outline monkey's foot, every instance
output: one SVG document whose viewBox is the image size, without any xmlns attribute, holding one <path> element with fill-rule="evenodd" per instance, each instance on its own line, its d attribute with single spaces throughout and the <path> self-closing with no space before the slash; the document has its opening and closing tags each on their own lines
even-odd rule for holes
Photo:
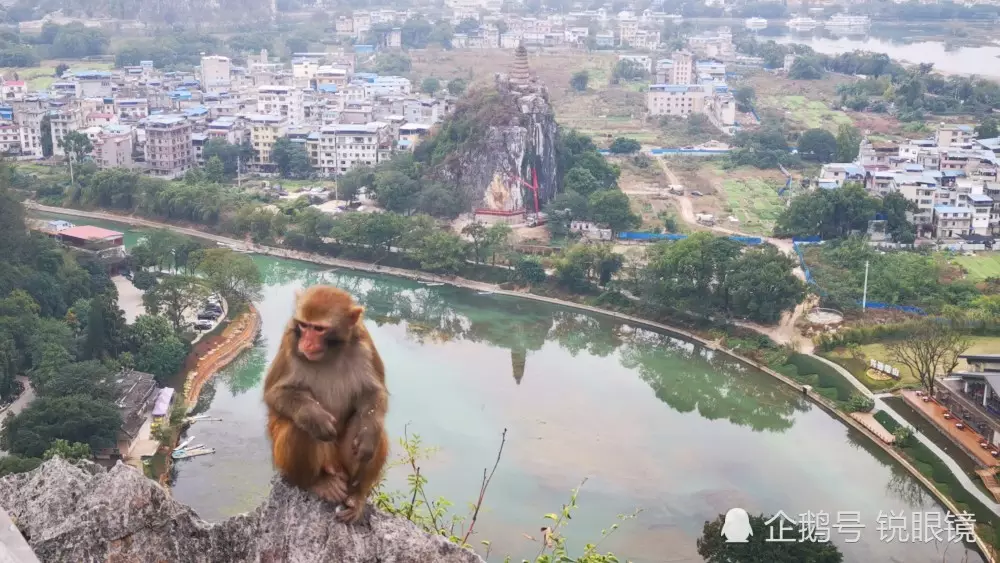
<svg viewBox="0 0 1000 563">
<path fill-rule="evenodd" d="M 365 506 L 365 500 L 354 497 L 349 497 L 338 507 L 335 514 L 335 518 L 342 523 L 354 523 L 361 517 L 364 512 Z"/>
<path fill-rule="evenodd" d="M 344 503 L 348 496 L 347 482 L 344 474 L 337 474 L 328 474 L 321 477 L 313 486 L 311 490 L 314 494 L 327 501 L 335 504 Z"/>
</svg>

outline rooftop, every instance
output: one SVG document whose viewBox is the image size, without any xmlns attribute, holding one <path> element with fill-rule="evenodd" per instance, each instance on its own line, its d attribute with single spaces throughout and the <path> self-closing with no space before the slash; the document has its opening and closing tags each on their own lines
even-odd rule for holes
<svg viewBox="0 0 1000 563">
<path fill-rule="evenodd" d="M 951 206 L 941 205 L 935 205 L 933 209 L 937 213 L 962 213 L 969 214 L 972 210 L 968 207 Z"/>
<path fill-rule="evenodd" d="M 58 233 L 62 236 L 67 236 L 80 239 L 93 241 L 98 240 L 105 240 L 124 236 L 123 233 L 95 226 L 77 226 L 62 230 Z"/>
</svg>

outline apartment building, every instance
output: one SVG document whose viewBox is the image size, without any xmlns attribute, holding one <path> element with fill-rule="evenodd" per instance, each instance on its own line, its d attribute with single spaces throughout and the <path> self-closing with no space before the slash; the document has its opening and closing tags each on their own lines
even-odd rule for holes
<svg viewBox="0 0 1000 563">
<path fill-rule="evenodd" d="M 693 113 L 702 113 L 705 108 L 705 100 L 708 95 L 705 86 L 694 84 L 652 84 L 647 92 L 647 108 L 650 115 L 657 116 L 663 115 L 685 117 Z"/>
<path fill-rule="evenodd" d="M 112 76 L 111 72 L 99 71 L 80 71 L 73 74 L 76 81 L 76 96 L 79 98 L 108 98 L 113 95 Z"/>
<path fill-rule="evenodd" d="M 973 211 L 970 207 L 947 206 L 934 206 L 932 219 L 933 233 L 936 238 L 956 238 L 966 234 L 971 234 L 972 228 L 972 219 Z"/>
<path fill-rule="evenodd" d="M 18 126 L 18 130 L 21 153 L 24 156 L 29 156 L 37 158 L 43 157 L 41 142 L 41 123 L 48 110 L 38 107 L 18 108 L 14 114 L 14 121 Z"/>
<path fill-rule="evenodd" d="M 693 56 L 690 52 L 684 51 L 680 51 L 674 53 L 671 59 L 661 59 L 657 61 L 655 71 L 655 83 L 660 84 L 683 85 L 693 84 L 697 83 L 696 68 Z"/>
<path fill-rule="evenodd" d="M 360 83 L 364 89 L 364 95 L 366 99 L 371 100 L 382 96 L 403 95 L 407 95 L 411 93 L 411 83 L 409 79 L 397 76 L 376 76 L 371 79 Z"/>
<path fill-rule="evenodd" d="M 971 125 L 949 124 L 940 124 L 936 130 L 935 139 L 936 144 L 939 148 L 962 147 L 970 146 L 973 142 L 975 136 L 974 127 Z"/>
<path fill-rule="evenodd" d="M 252 164 L 260 170 L 269 171 L 275 167 L 271 159 L 271 151 L 275 142 L 286 135 L 289 124 L 288 119 L 279 115 L 259 114 L 244 115 L 244 119 L 247 124 L 249 131 L 250 144 L 254 151 L 254 159 Z"/>
<path fill-rule="evenodd" d="M 27 87 L 25 81 L 17 80 L 3 80 L 0 86 L 0 96 L 5 101 L 21 101 L 25 99 L 27 92 Z"/>
<path fill-rule="evenodd" d="M 215 55 L 201 57 L 200 73 L 202 90 L 206 92 L 215 92 L 227 90 L 231 87 L 231 62 L 228 57 Z"/>
<path fill-rule="evenodd" d="M 0 154 L 18 155 L 21 151 L 20 134 L 19 128 L 14 122 L 5 122 L 0 125 Z"/>
<path fill-rule="evenodd" d="M 393 151 L 392 138 L 389 125 L 383 122 L 373 122 L 365 124 L 337 124 L 324 126 L 317 135 L 312 135 L 307 141 L 307 149 L 314 167 L 320 170 L 323 174 L 334 176 L 345 173 L 355 166 L 375 166 L 380 160 L 380 155 Z"/>
<path fill-rule="evenodd" d="M 84 120 L 82 110 L 78 108 L 66 108 L 50 113 L 51 136 L 53 147 L 53 155 L 60 157 L 66 156 L 64 150 L 59 146 L 62 139 L 68 132 L 80 130 L 84 127 Z"/>
<path fill-rule="evenodd" d="M 107 125 L 100 128 L 101 132 L 92 141 L 94 149 L 92 155 L 95 162 L 99 168 L 132 168 L 134 163 L 133 156 L 134 137 L 131 127 L 119 125 Z"/>
<path fill-rule="evenodd" d="M 215 119 L 208 123 L 205 133 L 209 140 L 214 139 L 218 139 L 223 140 L 231 144 L 240 144 L 246 140 L 246 129 L 240 124 L 240 120 L 236 117 L 232 116 L 223 116 Z"/>
<path fill-rule="evenodd" d="M 266 115 L 279 116 L 290 125 L 300 125 L 304 123 L 303 92 L 291 86 L 277 85 L 258 86 L 257 113 Z"/>
<path fill-rule="evenodd" d="M 120 98 L 114 100 L 114 110 L 120 121 L 134 123 L 146 118 L 149 114 L 149 102 L 147 98 Z"/>
<path fill-rule="evenodd" d="M 191 144 L 192 125 L 188 119 L 182 115 L 158 115 L 148 117 L 142 121 L 145 131 L 145 160 L 147 168 L 152 175 L 168 178 L 175 178 L 181 176 L 192 167 L 194 161 Z"/>
<path fill-rule="evenodd" d="M 930 224 L 932 220 L 936 194 L 938 187 L 935 181 L 920 175 L 900 175 L 895 180 L 895 191 L 899 191 L 906 199 L 914 203 L 919 211 L 915 212 L 907 212 L 908 219 L 917 226 Z"/>
</svg>

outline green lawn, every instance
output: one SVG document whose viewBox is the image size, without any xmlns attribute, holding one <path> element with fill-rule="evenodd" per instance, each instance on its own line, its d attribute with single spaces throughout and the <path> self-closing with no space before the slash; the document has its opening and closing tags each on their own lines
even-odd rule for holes
<svg viewBox="0 0 1000 563">
<path fill-rule="evenodd" d="M 777 109 L 790 112 L 790 119 L 798 123 L 804 128 L 808 129 L 815 128 L 824 128 L 835 132 L 840 123 L 853 123 L 850 117 L 842 111 L 830 109 L 825 102 L 810 100 L 804 96 L 777 96 L 765 100 L 764 105 Z"/>
<path fill-rule="evenodd" d="M 968 273 L 969 279 L 973 281 L 980 281 L 990 277 L 1000 277 L 1000 252 L 990 252 L 988 253 L 979 253 L 975 256 L 954 256 L 953 262 L 963 267 Z"/>
<path fill-rule="evenodd" d="M 771 235 L 776 220 L 785 206 L 783 199 L 777 194 L 782 186 L 776 183 L 757 178 L 746 179 L 727 179 L 723 181 L 723 187 L 727 203 L 732 210 L 732 214 L 739 219 L 739 231 L 762 235 Z M 727 219 L 723 216 L 720 220 Z"/>
<path fill-rule="evenodd" d="M 56 66 L 61 62 L 65 62 L 73 70 L 110 70 L 114 67 L 113 63 L 90 61 L 75 60 L 59 61 L 48 60 L 42 62 L 39 67 L 21 68 L 0 68 L 0 73 L 7 78 L 11 78 L 16 74 L 18 79 L 26 81 L 28 87 L 33 90 L 47 90 L 56 79 L 54 75 Z"/>
<path fill-rule="evenodd" d="M 880 391 L 901 386 L 919 385 L 919 378 L 906 366 L 898 362 L 893 362 L 884 344 L 880 343 L 860 345 L 860 350 L 864 355 L 864 360 L 856 360 L 846 348 L 838 348 L 824 355 L 843 366 L 868 388 L 874 391 Z M 900 381 L 889 380 L 885 381 L 871 379 L 865 374 L 870 358 L 889 364 L 900 369 Z M 974 336 L 970 338 L 972 344 L 966 353 L 994 353 L 1000 349 L 1000 337 L 988 337 Z M 965 370 L 968 366 L 964 361 L 960 361 L 956 370 Z"/>
</svg>

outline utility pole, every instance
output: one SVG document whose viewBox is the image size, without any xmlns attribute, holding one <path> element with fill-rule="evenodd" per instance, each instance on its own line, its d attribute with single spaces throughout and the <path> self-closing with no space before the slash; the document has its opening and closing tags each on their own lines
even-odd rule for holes
<svg viewBox="0 0 1000 563">
<path fill-rule="evenodd" d="M 869 268 L 869 262 L 870 261 L 866 260 L 865 269 L 864 285 L 863 294 L 862 307 L 863 311 L 866 310 L 867 296 L 867 291 Z"/>
</svg>

